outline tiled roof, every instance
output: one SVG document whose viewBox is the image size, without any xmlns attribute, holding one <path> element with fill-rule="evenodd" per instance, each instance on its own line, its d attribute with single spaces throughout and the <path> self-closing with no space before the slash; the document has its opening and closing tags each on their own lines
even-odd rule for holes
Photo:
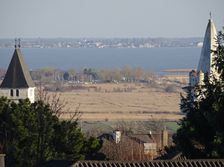
<svg viewBox="0 0 224 167">
<path fill-rule="evenodd" d="M 138 162 L 134 161 L 130 162 L 114 161 L 80 161 L 71 166 L 74 167 L 224 167 L 224 159 L 217 159 L 219 160 L 211 159 L 208 159 L 204 160 L 192 160 L 174 161 L 164 160 L 146 161 L 140 161 Z"/>
<path fill-rule="evenodd" d="M 143 143 L 154 143 L 153 139 L 152 139 L 151 135 L 147 134 L 132 134 L 134 135 L 130 135 L 130 138 L 136 141 Z"/>
<path fill-rule="evenodd" d="M 23 88 L 34 87 L 34 84 L 29 73 L 28 67 L 26 65 L 23 59 L 23 57 L 20 48 L 16 48 L 15 50 L 12 58 L 5 76 L 0 88 Z"/>
</svg>

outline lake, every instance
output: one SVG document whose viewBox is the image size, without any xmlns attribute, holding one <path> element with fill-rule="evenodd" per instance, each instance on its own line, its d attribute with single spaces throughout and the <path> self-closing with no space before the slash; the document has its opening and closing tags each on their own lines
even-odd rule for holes
<svg viewBox="0 0 224 167">
<path fill-rule="evenodd" d="M 125 66 L 136 67 L 140 67 L 144 69 L 156 72 L 160 72 L 166 69 L 195 69 L 199 60 L 201 48 L 182 48 L 180 47 L 176 48 L 170 47 L 172 48 L 138 48 L 134 49 L 122 48 L 107 48 L 103 49 L 91 48 L 21 48 L 26 62 L 30 69 L 37 69 L 45 67 L 51 67 L 58 68 L 64 70 L 72 68 L 79 70 L 83 68 L 110 69 L 121 68 Z M 12 48 L 0 48 L 0 68 L 7 68 L 11 59 L 14 49 Z"/>
</svg>

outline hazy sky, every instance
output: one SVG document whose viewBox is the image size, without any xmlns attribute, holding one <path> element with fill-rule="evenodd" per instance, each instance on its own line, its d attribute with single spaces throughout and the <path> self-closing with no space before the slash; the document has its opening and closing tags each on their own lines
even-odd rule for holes
<svg viewBox="0 0 224 167">
<path fill-rule="evenodd" d="M 0 38 L 10 38 L 19 37 L 23 38 L 32 37 L 114 37 L 200 37 L 204 36 L 205 30 L 208 20 L 210 10 L 212 13 L 212 17 L 218 30 L 221 30 L 224 25 L 224 0 L 0 0 Z"/>
</svg>

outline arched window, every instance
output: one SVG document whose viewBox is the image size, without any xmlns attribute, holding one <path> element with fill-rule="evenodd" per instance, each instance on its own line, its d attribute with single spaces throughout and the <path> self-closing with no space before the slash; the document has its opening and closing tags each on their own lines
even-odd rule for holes
<svg viewBox="0 0 224 167">
<path fill-rule="evenodd" d="M 10 92 L 10 96 L 13 96 L 13 89 L 11 89 Z"/>
<path fill-rule="evenodd" d="M 19 91 L 20 90 L 16 89 L 16 96 L 19 96 Z"/>
</svg>

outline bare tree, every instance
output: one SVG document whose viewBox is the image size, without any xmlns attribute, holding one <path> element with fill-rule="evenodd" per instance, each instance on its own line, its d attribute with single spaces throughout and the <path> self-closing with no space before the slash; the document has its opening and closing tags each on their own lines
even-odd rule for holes
<svg viewBox="0 0 224 167">
<path fill-rule="evenodd" d="M 61 117 L 66 114 L 69 114 L 69 120 L 73 121 L 77 121 L 79 120 L 81 116 L 81 112 L 79 111 L 80 105 L 80 104 L 76 107 L 75 112 L 70 112 L 70 109 L 65 106 L 69 103 L 66 100 L 61 98 L 60 93 L 56 92 L 49 93 L 49 92 L 45 90 L 43 86 L 41 81 L 40 81 L 37 88 L 36 95 L 36 99 L 42 101 L 47 104 L 49 104 L 51 110 L 53 114 L 54 114 L 58 117 Z"/>
<path fill-rule="evenodd" d="M 126 122 L 128 121 L 120 120 L 122 121 L 118 121 L 115 125 L 115 129 L 120 131 L 124 134 L 132 134 L 134 129 L 133 130 L 134 125 L 133 127 L 133 122 L 132 121 L 130 122 Z"/>
</svg>

